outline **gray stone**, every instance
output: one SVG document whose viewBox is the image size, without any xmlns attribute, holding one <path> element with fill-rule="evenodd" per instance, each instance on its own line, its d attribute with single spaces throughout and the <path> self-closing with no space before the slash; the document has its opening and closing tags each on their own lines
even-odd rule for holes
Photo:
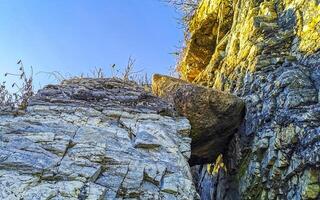
<svg viewBox="0 0 320 200">
<path fill-rule="evenodd" d="M 179 116 L 168 103 L 146 92 L 136 84 L 115 79 L 72 79 L 64 82 L 60 85 L 50 85 L 41 90 L 32 98 L 26 113 L 22 116 L 0 115 L 0 199 L 6 200 L 59 199 L 86 199 L 90 200 L 115 199 L 197 199 L 198 195 L 193 184 L 189 166 L 187 162 L 190 156 L 190 125 L 187 119 Z M 170 174 L 171 179 L 165 179 L 166 173 Z"/>
</svg>

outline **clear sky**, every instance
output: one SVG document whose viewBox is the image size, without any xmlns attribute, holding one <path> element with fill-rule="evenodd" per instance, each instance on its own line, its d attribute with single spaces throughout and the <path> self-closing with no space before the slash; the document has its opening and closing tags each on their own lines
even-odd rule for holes
<svg viewBox="0 0 320 200">
<path fill-rule="evenodd" d="M 125 66 L 130 55 L 136 59 L 136 70 L 144 69 L 149 75 L 155 72 L 168 73 L 169 67 L 175 65 L 175 57 L 169 53 L 176 51 L 183 37 L 183 32 L 177 21 L 178 15 L 175 10 L 159 0 L 0 0 L 0 81 L 4 80 L 3 73 L 8 72 L 16 72 L 18 68 L 17 61 L 21 58 L 26 68 L 33 66 L 34 72 L 35 86 L 38 87 L 54 81 L 54 79 L 49 80 L 47 74 L 37 74 L 37 72 L 44 71 L 49 72 L 58 71 L 65 75 L 72 74 L 88 73 L 95 67 L 102 67 L 105 71 L 110 72 L 110 66 L 115 63 L 118 68 Z"/>
</svg>

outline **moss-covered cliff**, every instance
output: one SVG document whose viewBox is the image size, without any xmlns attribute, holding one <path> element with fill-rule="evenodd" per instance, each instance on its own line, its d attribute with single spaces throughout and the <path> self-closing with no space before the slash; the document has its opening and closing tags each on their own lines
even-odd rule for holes
<svg viewBox="0 0 320 200">
<path fill-rule="evenodd" d="M 242 199 L 319 199 L 320 187 L 320 102 L 320 1 L 314 0 L 203 0 L 200 5 L 189 25 L 190 36 L 178 69 L 185 80 L 212 88 L 233 93 L 243 98 L 246 102 L 246 114 L 245 121 L 239 131 L 230 142 L 228 152 L 224 156 L 227 167 L 227 173 L 223 172 L 211 176 L 206 167 L 197 167 L 202 179 L 198 180 L 199 192 L 203 197 L 215 199 L 238 199 L 240 194 Z M 207 178 L 216 183 L 210 185 L 211 189 L 205 187 Z"/>
</svg>

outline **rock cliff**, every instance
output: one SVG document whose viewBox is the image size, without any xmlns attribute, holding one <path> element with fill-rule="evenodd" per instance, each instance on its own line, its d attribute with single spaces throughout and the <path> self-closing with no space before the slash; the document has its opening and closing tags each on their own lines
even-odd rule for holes
<svg viewBox="0 0 320 200">
<path fill-rule="evenodd" d="M 202 0 L 188 26 L 188 40 L 178 67 L 183 81 L 163 76 L 154 76 L 153 92 L 163 98 L 155 97 L 134 83 L 115 79 L 92 79 L 86 78 L 66 80 L 59 85 L 48 85 L 32 97 L 24 114 L 15 116 L 4 113 L 0 115 L 0 199 L 8 200 L 51 199 L 175 199 L 190 200 L 194 199 L 213 200 L 261 199 L 280 200 L 320 199 L 320 4 L 319 0 Z M 189 163 L 194 166 L 190 169 Z"/>
<path fill-rule="evenodd" d="M 246 112 L 245 119 L 239 130 L 229 142 L 228 152 L 223 155 L 227 170 L 215 168 L 220 164 L 198 166 L 193 169 L 198 190 L 203 199 L 320 199 L 320 100 L 320 1 L 314 0 L 202 0 L 189 25 L 189 38 L 178 68 L 183 79 L 197 84 L 234 94 L 242 98 L 246 104 Z"/>
<path fill-rule="evenodd" d="M 20 116 L 0 115 L 0 199 L 4 200 L 65 199 L 86 199 L 90 200 L 105 199 L 111 200 L 116 199 L 199 199 L 192 181 L 188 160 L 190 156 L 190 124 L 186 118 L 178 116 L 173 108 L 169 104 L 145 91 L 134 83 L 121 81 L 116 79 L 73 79 L 65 81 L 59 85 L 50 85 L 41 90 L 30 101 L 26 113 Z"/>
</svg>

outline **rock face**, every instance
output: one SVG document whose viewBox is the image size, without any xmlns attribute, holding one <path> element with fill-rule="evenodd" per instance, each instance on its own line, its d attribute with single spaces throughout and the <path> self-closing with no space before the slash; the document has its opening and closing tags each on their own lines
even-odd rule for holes
<svg viewBox="0 0 320 200">
<path fill-rule="evenodd" d="M 192 179 L 188 162 L 190 155 L 190 125 L 186 118 L 176 116 L 174 111 L 170 105 L 146 92 L 135 84 L 125 82 L 115 79 L 73 79 L 64 82 L 60 85 L 50 85 L 41 90 L 32 99 L 25 115 L 16 117 L 7 115 L 0 116 L 0 199 L 7 200 L 23 199 L 27 200 L 36 199 L 143 199 L 198 199 Z"/>
<path fill-rule="evenodd" d="M 245 120 L 237 134 L 235 134 L 228 148 L 228 152 L 224 154 L 224 160 L 227 166 L 227 172 L 219 171 L 213 175 L 206 166 L 198 166 L 195 170 L 200 177 L 197 182 L 199 191 L 203 199 L 210 197 L 216 199 L 319 199 L 320 185 L 320 99 L 320 2 L 316 0 L 272 0 L 268 1 L 254 0 L 202 0 L 189 26 L 190 37 L 179 67 L 180 73 L 184 79 L 194 83 L 234 94 L 244 99 L 246 103 L 246 113 Z M 205 185 L 210 185 L 215 188 L 209 188 Z"/>
<path fill-rule="evenodd" d="M 188 83 L 188 82 L 166 76 L 156 74 L 153 76 L 152 85 L 153 93 L 173 103 L 178 112 L 188 118 L 191 124 L 192 150 L 191 158 L 189 162 L 192 165 L 209 163 L 215 161 L 218 155 L 225 152 L 230 139 L 236 131 L 242 121 L 244 105 L 243 101 L 237 97 L 223 92 Z"/>
</svg>

